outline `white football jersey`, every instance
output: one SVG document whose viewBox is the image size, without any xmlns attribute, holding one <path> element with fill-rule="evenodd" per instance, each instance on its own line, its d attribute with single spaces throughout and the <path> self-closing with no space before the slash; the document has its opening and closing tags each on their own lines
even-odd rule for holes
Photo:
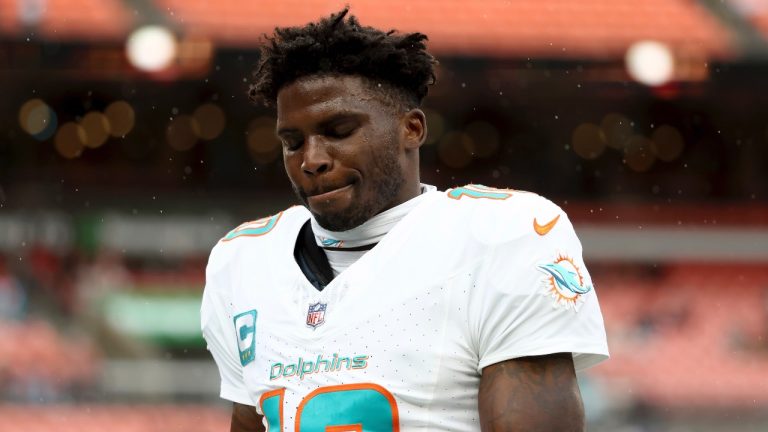
<svg viewBox="0 0 768 432">
<path fill-rule="evenodd" d="M 577 370 L 589 367 L 608 357 L 606 337 L 598 301 L 582 257 L 581 246 L 567 217 L 559 207 L 536 194 L 471 185 L 442 192 L 429 192 L 378 244 L 320 291 L 310 284 L 295 261 L 294 248 L 298 232 L 311 215 L 304 207 L 294 207 L 274 216 L 244 224 L 231 231 L 214 248 L 209 259 L 202 308 L 202 331 L 221 374 L 221 398 L 253 406 L 264 416 L 268 431 L 479 431 L 477 394 L 483 367 L 516 357 L 572 352 Z"/>
</svg>

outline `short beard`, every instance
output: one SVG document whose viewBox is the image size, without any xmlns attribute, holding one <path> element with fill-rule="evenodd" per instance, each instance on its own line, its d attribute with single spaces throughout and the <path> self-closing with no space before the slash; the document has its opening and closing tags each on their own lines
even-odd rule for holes
<svg viewBox="0 0 768 432">
<path fill-rule="evenodd" d="M 328 230 L 337 232 L 350 230 L 361 225 L 386 208 L 396 197 L 405 181 L 402 175 L 401 163 L 398 158 L 396 142 L 392 142 L 382 143 L 382 149 L 379 154 L 374 155 L 373 164 L 368 171 L 366 177 L 367 181 L 372 182 L 374 194 L 370 199 L 355 202 L 345 211 L 333 214 L 321 214 L 312 212 L 313 216 L 320 226 Z M 299 199 L 305 207 L 311 210 L 308 204 L 306 196 L 292 184 L 293 189 Z"/>
</svg>

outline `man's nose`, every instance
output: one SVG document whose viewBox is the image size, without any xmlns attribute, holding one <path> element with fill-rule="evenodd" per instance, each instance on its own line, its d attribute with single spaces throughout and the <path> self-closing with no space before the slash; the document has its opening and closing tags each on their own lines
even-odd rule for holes
<svg viewBox="0 0 768 432">
<path fill-rule="evenodd" d="M 306 138 L 305 147 L 301 169 L 307 174 L 312 175 L 317 175 L 329 171 L 332 167 L 332 159 L 328 153 L 326 143 L 322 138 L 314 135 Z"/>
</svg>

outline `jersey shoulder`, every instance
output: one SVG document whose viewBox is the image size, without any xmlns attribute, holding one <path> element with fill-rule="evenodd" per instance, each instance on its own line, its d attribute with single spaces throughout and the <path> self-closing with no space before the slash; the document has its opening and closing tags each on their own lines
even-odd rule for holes
<svg viewBox="0 0 768 432">
<path fill-rule="evenodd" d="M 570 225 L 565 212 L 550 200 L 535 193 L 513 189 L 497 188 L 473 184 L 446 190 L 440 211 L 442 215 L 454 219 L 454 223 L 471 233 L 475 239 L 484 243 L 495 244 L 516 240 L 545 236 L 559 224 Z"/>
<path fill-rule="evenodd" d="M 224 267 L 239 255 L 246 253 L 250 254 L 263 252 L 267 253 L 277 245 L 287 242 L 294 243 L 299 229 L 310 217 L 309 211 L 299 206 L 294 206 L 276 214 L 240 224 L 221 238 L 213 248 L 209 258 L 207 272 L 214 272 Z"/>
<path fill-rule="evenodd" d="M 304 207 L 298 206 L 294 206 L 275 214 L 255 220 L 242 223 L 227 233 L 220 241 L 224 243 L 233 242 L 239 239 L 254 238 L 258 238 L 262 237 L 269 238 L 284 236 L 290 231 L 290 227 L 298 222 L 303 223 L 308 219 L 309 213 Z M 266 237 L 268 233 L 270 236 Z"/>
</svg>

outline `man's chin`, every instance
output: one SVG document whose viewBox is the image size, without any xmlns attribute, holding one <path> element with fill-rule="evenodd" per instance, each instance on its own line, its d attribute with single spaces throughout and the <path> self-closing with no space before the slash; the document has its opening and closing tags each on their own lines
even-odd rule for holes
<svg viewBox="0 0 768 432">
<path fill-rule="evenodd" d="M 326 230 L 338 232 L 350 230 L 363 224 L 367 219 L 364 215 L 358 212 L 350 211 L 343 211 L 331 212 L 327 211 L 323 212 L 319 212 L 313 211 L 311 207 L 308 207 L 317 223 Z"/>
<path fill-rule="evenodd" d="M 330 196 L 328 200 L 313 200 L 294 186 L 294 191 L 302 204 L 309 210 L 318 224 L 326 230 L 338 232 L 345 231 L 355 228 L 361 225 L 374 215 L 376 211 L 371 211 L 364 203 L 359 200 L 355 199 L 354 193 L 357 191 L 353 188 L 345 191 L 335 196 Z"/>
</svg>

